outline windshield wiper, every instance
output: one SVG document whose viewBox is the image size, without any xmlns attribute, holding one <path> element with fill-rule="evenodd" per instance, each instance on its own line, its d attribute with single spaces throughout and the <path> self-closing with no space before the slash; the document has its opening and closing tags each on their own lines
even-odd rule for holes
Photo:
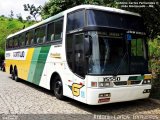
<svg viewBox="0 0 160 120">
<path fill-rule="evenodd" d="M 121 61 L 116 71 L 116 68 L 114 72 L 115 74 L 112 75 L 117 76 L 119 72 L 121 69 L 120 68 L 122 64 L 123 63 L 125 58 L 128 54 L 128 52 L 126 51 L 122 59 L 121 60 Z"/>
</svg>

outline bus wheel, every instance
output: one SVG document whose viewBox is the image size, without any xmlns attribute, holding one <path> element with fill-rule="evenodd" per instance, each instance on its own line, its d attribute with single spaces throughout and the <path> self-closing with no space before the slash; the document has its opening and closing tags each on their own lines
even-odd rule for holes
<svg viewBox="0 0 160 120">
<path fill-rule="evenodd" d="M 15 80 L 15 73 L 13 69 L 12 72 L 11 76 L 12 80 Z"/>
<path fill-rule="evenodd" d="M 61 80 L 59 76 L 56 76 L 54 80 L 54 88 L 53 86 L 54 93 L 56 98 L 61 100 L 64 99 L 63 92 L 63 85 Z"/>
<path fill-rule="evenodd" d="M 18 74 L 17 70 L 18 69 L 14 70 L 15 81 L 18 82 L 19 82 Z"/>
</svg>

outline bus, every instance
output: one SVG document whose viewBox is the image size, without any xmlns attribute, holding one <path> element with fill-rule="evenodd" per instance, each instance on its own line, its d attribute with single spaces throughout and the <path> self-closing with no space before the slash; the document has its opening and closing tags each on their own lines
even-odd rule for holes
<svg viewBox="0 0 160 120">
<path fill-rule="evenodd" d="M 6 40 L 6 49 L 5 53 L 6 71 L 11 74 L 13 80 L 19 81 L 21 79 L 32 83 L 52 91 L 55 95 L 56 98 L 62 100 L 65 96 L 86 104 L 92 105 L 96 105 L 127 101 L 149 98 L 151 88 L 151 75 L 148 69 L 148 47 L 145 29 L 142 18 L 139 14 L 119 9 L 94 5 L 80 5 L 64 11 L 47 19 L 33 25 L 8 36 Z"/>
</svg>

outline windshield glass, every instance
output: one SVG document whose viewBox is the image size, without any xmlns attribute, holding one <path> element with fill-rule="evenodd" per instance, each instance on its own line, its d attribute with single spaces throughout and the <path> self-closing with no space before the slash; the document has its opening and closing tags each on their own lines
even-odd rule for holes
<svg viewBox="0 0 160 120">
<path fill-rule="evenodd" d="M 136 73 L 134 74 L 145 72 L 148 70 L 146 69 L 148 68 L 144 69 L 146 64 L 144 57 L 145 57 L 144 53 L 144 49 L 143 40 L 141 39 L 134 39 L 129 41 L 125 40 L 125 34 L 123 33 L 103 32 L 98 32 L 94 31 L 89 33 L 91 35 L 92 39 L 92 53 L 88 60 L 89 65 L 88 68 L 88 73 L 91 74 L 105 74 L 112 75 L 123 74 L 127 74 Z"/>
</svg>

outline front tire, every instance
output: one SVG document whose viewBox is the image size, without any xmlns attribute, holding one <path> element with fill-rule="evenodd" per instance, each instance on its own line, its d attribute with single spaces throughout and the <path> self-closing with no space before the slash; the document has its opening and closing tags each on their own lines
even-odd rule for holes
<svg viewBox="0 0 160 120">
<path fill-rule="evenodd" d="M 54 80 L 54 88 L 53 86 L 54 93 L 56 98 L 61 100 L 64 99 L 63 92 L 63 84 L 59 76 L 56 76 Z"/>
</svg>

